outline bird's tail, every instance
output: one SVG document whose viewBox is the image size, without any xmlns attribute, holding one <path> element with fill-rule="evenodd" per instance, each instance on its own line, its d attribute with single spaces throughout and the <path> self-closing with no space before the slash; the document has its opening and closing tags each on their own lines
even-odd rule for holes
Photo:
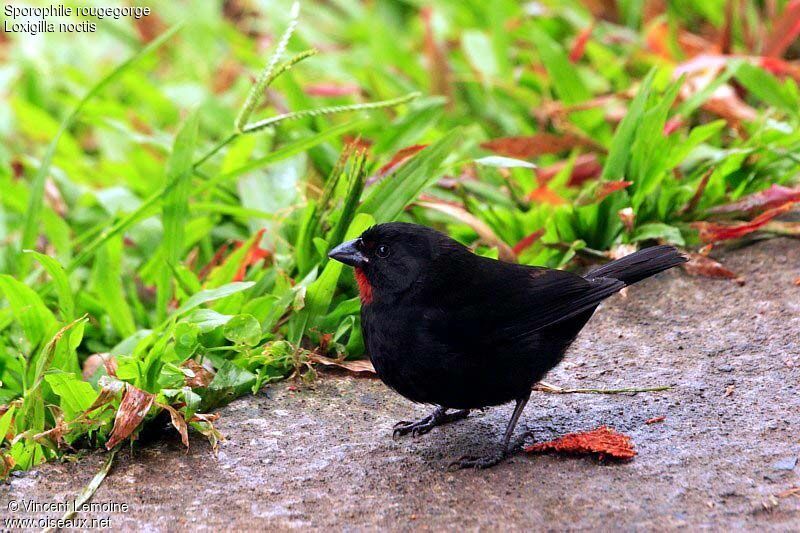
<svg viewBox="0 0 800 533">
<path fill-rule="evenodd" d="M 633 253 L 602 266 L 588 273 L 585 277 L 589 279 L 608 278 L 616 279 L 630 285 L 687 261 L 686 257 L 679 252 L 674 246 L 662 245 L 644 249 Z"/>
</svg>

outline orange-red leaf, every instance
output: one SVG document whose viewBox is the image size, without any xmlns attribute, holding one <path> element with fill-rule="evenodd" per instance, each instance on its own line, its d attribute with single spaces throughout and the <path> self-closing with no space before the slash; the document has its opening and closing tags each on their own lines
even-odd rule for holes
<svg viewBox="0 0 800 533">
<path fill-rule="evenodd" d="M 582 57 L 589 39 L 594 29 L 595 22 L 593 19 L 589 26 L 585 28 L 579 33 L 574 42 L 569 54 L 569 60 L 573 63 L 578 62 Z"/>
<path fill-rule="evenodd" d="M 591 431 L 569 434 L 552 441 L 526 446 L 525 451 L 532 453 L 554 452 L 558 453 L 582 455 L 594 455 L 601 459 L 630 460 L 636 455 L 631 438 L 606 426 L 601 426 Z"/>
<path fill-rule="evenodd" d="M 765 225 L 774 218 L 790 210 L 793 206 L 795 202 L 788 202 L 780 206 L 770 209 L 762 213 L 751 221 L 738 223 L 726 224 L 711 222 L 695 222 L 690 225 L 699 231 L 699 236 L 702 241 L 708 243 L 739 238 L 756 231 Z"/>
<path fill-rule="evenodd" d="M 634 182 L 623 180 L 617 180 L 615 181 L 609 181 L 603 182 L 599 185 L 595 195 L 595 201 L 598 202 L 604 198 L 616 192 L 624 189 L 630 186 Z"/>
<path fill-rule="evenodd" d="M 428 146 L 427 144 L 418 144 L 406 147 L 400 150 L 394 155 L 390 161 L 380 168 L 376 176 L 380 178 L 394 171 L 410 159 L 416 154 Z"/>
<path fill-rule="evenodd" d="M 265 230 L 263 227 L 257 234 L 245 255 L 232 281 L 242 281 L 244 278 L 248 267 L 254 265 L 263 259 L 267 259 L 271 257 L 271 253 L 269 250 L 261 248 L 260 245 Z"/>
<path fill-rule="evenodd" d="M 518 136 L 498 138 L 482 143 L 481 147 L 504 156 L 522 159 L 534 157 L 545 154 L 554 154 L 566 151 L 578 146 L 591 147 L 595 146 L 589 140 L 570 134 L 561 135 L 550 133 L 539 133 L 529 136 Z"/>
<path fill-rule="evenodd" d="M 105 447 L 110 450 L 123 440 L 129 437 L 144 419 L 153 403 L 155 398 L 154 395 L 139 389 L 128 383 L 126 383 L 125 393 L 116 414 L 114 425 L 109 439 Z"/>
<path fill-rule="evenodd" d="M 783 205 L 788 202 L 800 202 L 800 188 L 789 188 L 774 184 L 769 189 L 753 194 L 747 196 L 735 202 L 715 207 L 709 210 L 710 213 L 740 213 L 751 214 L 771 208 Z"/>
</svg>

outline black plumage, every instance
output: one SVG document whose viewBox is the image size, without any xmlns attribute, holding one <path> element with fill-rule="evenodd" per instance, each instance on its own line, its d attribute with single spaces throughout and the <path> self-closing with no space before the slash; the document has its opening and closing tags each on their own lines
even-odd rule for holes
<svg viewBox="0 0 800 533">
<path fill-rule="evenodd" d="M 489 457 L 460 459 L 458 466 L 486 467 L 501 461 L 514 447 L 511 442 L 512 432 L 534 385 L 563 358 L 565 352 L 601 301 L 628 285 L 686 261 L 674 247 L 660 246 L 645 249 L 603 266 L 583 277 L 569 272 L 509 263 L 481 257 L 442 233 L 420 225 L 391 223 L 372 227 L 355 240 L 337 246 L 329 256 L 355 268 L 362 299 L 362 326 L 368 354 L 381 380 L 409 400 L 437 406 L 433 414 L 417 422 L 399 422 L 395 427 L 395 435 L 427 433 L 434 426 L 465 417 L 470 410 L 515 401 L 517 405 L 504 437 L 502 450 Z"/>
</svg>

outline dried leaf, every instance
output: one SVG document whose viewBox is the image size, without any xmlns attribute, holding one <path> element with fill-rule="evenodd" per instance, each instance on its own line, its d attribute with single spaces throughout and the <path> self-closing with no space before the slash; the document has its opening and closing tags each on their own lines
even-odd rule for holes
<svg viewBox="0 0 800 533">
<path fill-rule="evenodd" d="M 368 359 L 352 360 L 339 360 L 320 355 L 311 351 L 308 356 L 311 361 L 325 365 L 339 367 L 355 373 L 368 373 L 375 374 L 375 370 L 373 365 Z"/>
<path fill-rule="evenodd" d="M 735 202 L 715 207 L 709 210 L 709 213 L 717 214 L 728 213 L 739 213 L 751 215 L 764 210 L 780 206 L 788 202 L 800 202 L 800 188 L 790 188 L 775 184 L 773 184 L 770 188 L 760 192 L 749 195 Z"/>
<path fill-rule="evenodd" d="M 617 432 L 606 426 L 601 426 L 593 430 L 586 432 L 572 433 L 555 440 L 528 446 L 524 450 L 530 453 L 540 453 L 551 452 L 582 455 L 595 455 L 600 459 L 631 460 L 636 454 L 630 437 Z"/>
<path fill-rule="evenodd" d="M 210 384 L 214 377 L 214 374 L 199 363 L 192 359 L 187 359 L 180 367 L 190 370 L 194 375 L 193 377 L 185 376 L 185 386 L 192 388 L 197 388 L 206 387 Z"/>
<path fill-rule="evenodd" d="M 625 207 L 627 208 L 620 209 L 617 214 L 627 231 L 633 231 L 635 223 L 635 214 L 634 210 L 630 207 Z"/>
<path fill-rule="evenodd" d="M 645 421 L 645 424 L 650 425 L 663 422 L 666 418 L 666 416 L 657 416 L 659 417 L 654 417 L 649 419 Z"/>
<path fill-rule="evenodd" d="M 230 89 L 241 74 L 243 69 L 242 65 L 233 59 L 226 59 L 217 69 L 212 82 L 212 89 L 213 93 L 218 95 L 223 93 Z"/>
<path fill-rule="evenodd" d="M 87 380 L 96 373 L 97 369 L 102 365 L 105 367 L 106 373 L 110 376 L 116 376 L 117 364 L 116 359 L 108 353 L 97 353 L 89 356 L 84 362 L 82 372 L 82 376 L 84 380 Z"/>
<path fill-rule="evenodd" d="M 530 158 L 546 154 L 557 154 L 578 147 L 596 148 L 595 144 L 591 140 L 569 134 L 561 135 L 550 133 L 539 133 L 528 136 L 501 137 L 482 143 L 480 147 L 504 156 L 523 159 Z"/>
<path fill-rule="evenodd" d="M 731 279 L 740 284 L 744 284 L 744 279 L 715 260 L 705 255 L 697 253 L 687 253 L 690 260 L 682 265 L 683 269 L 689 274 L 695 276 L 702 276 L 712 278 L 716 278 Z"/>
<path fill-rule="evenodd" d="M 106 444 L 106 448 L 110 450 L 123 440 L 129 437 L 144 419 L 153 403 L 155 398 L 154 395 L 141 390 L 126 382 L 125 393 L 119 408 L 117 411 L 113 428 L 109 440 Z"/>
<path fill-rule="evenodd" d="M 699 231 L 699 236 L 702 241 L 708 243 L 739 238 L 756 231 L 763 227 L 774 218 L 792 209 L 794 202 L 788 202 L 780 206 L 770 209 L 764 212 L 749 222 L 743 222 L 728 224 L 724 224 L 704 221 L 692 223 L 691 226 Z"/>
<path fill-rule="evenodd" d="M 168 411 L 170 415 L 172 425 L 177 429 L 180 434 L 182 442 L 187 449 L 189 448 L 188 425 L 183 415 L 172 407 L 166 404 L 156 403 L 157 406 Z"/>
<path fill-rule="evenodd" d="M 507 261 L 516 261 L 516 256 L 510 247 L 495 234 L 494 232 L 486 223 L 479 219 L 462 207 L 443 202 L 435 201 L 420 201 L 416 204 L 422 207 L 433 209 L 450 216 L 469 226 L 476 232 L 483 243 L 489 246 L 497 247 L 499 254 L 499 259 Z"/>
<path fill-rule="evenodd" d="M 214 451 L 216 452 L 219 441 L 223 441 L 224 437 L 213 425 L 214 422 L 219 419 L 220 414 L 205 414 L 197 413 L 190 418 L 190 422 L 197 424 L 195 427 L 199 432 L 207 437 Z"/>
</svg>

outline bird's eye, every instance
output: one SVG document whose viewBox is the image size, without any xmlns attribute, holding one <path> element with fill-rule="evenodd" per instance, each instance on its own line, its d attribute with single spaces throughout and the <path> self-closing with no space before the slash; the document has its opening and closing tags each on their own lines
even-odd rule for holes
<svg viewBox="0 0 800 533">
<path fill-rule="evenodd" d="M 381 258 L 385 258 L 389 256 L 390 250 L 388 246 L 384 244 L 377 246 L 376 253 L 376 255 Z"/>
</svg>

